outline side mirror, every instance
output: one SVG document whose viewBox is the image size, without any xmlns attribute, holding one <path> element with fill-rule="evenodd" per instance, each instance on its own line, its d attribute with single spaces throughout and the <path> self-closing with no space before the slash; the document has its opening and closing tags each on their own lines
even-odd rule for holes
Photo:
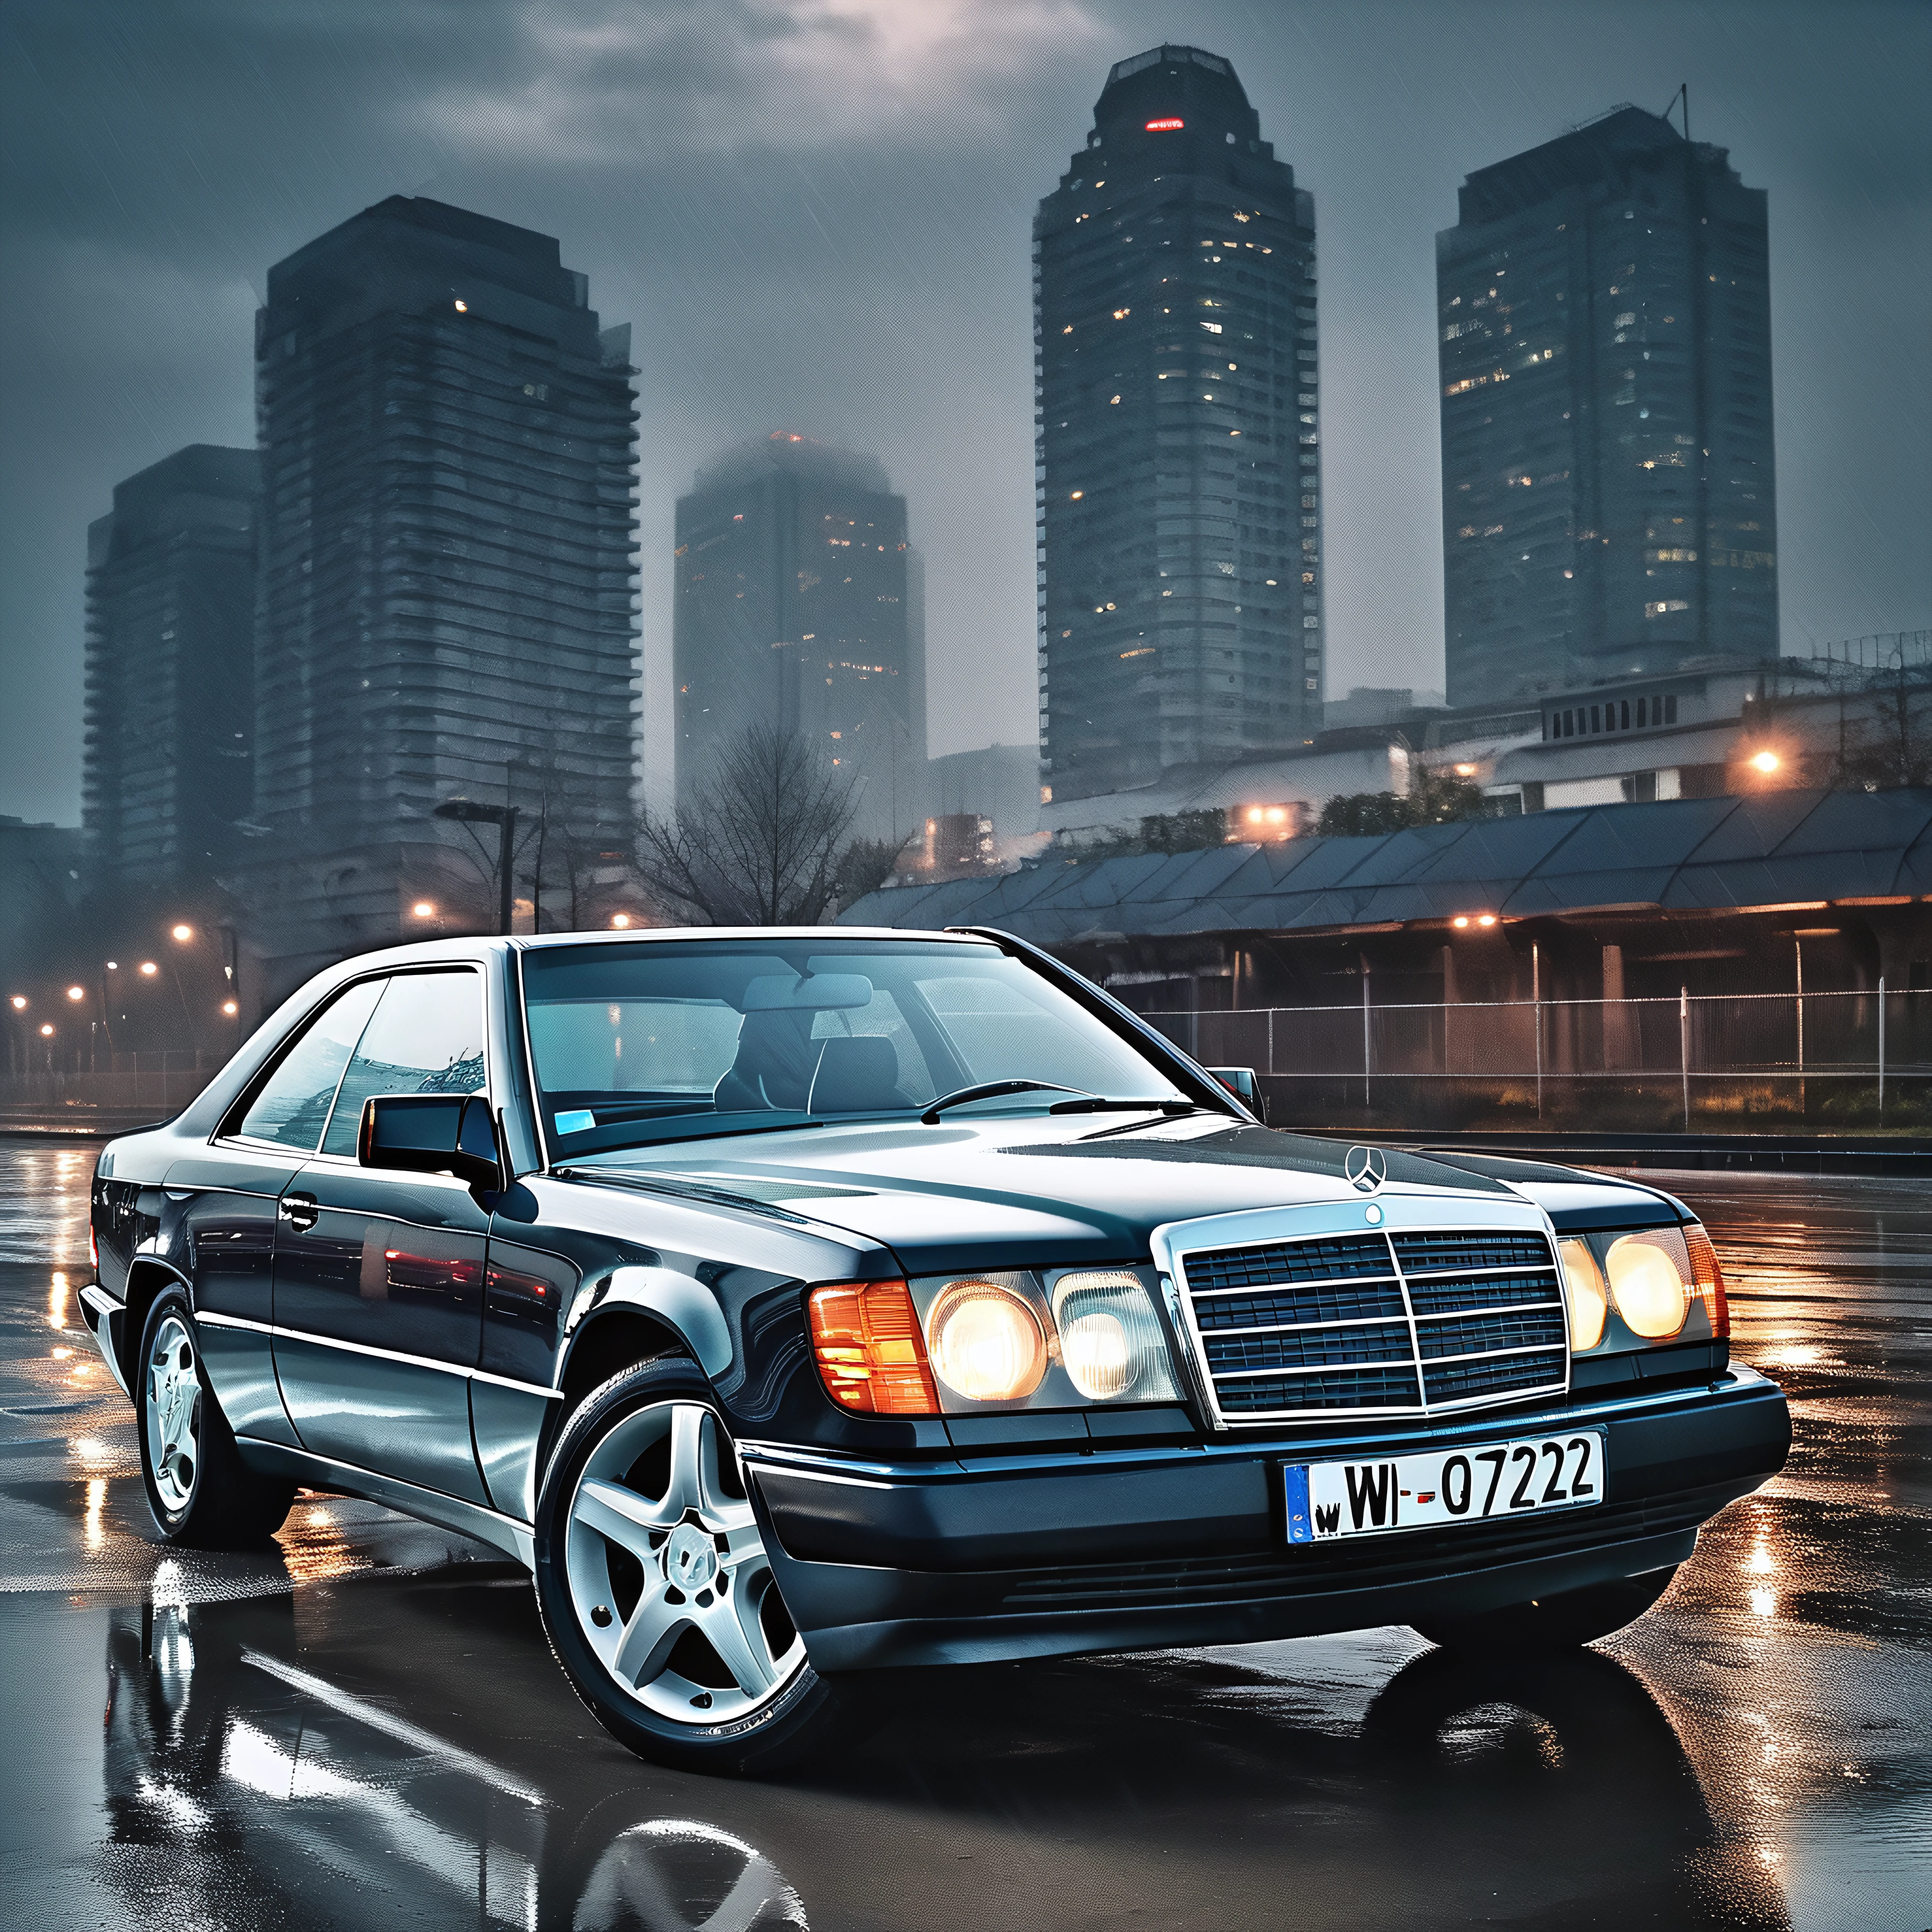
<svg viewBox="0 0 1932 1932">
<path fill-rule="evenodd" d="M 1216 1066 L 1207 1069 L 1217 1081 L 1249 1108 L 1264 1124 L 1268 1118 L 1267 1103 L 1254 1070 L 1245 1067 Z"/>
<path fill-rule="evenodd" d="M 501 1164 L 488 1104 L 484 1096 L 419 1095 L 377 1096 L 365 1101 L 358 1136 L 358 1159 L 362 1166 L 405 1172 L 448 1172 L 475 1186 L 498 1190 L 502 1184 Z"/>
</svg>

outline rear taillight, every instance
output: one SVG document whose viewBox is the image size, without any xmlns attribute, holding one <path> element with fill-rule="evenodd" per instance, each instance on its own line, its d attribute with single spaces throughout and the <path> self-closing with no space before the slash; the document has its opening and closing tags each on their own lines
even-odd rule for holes
<svg viewBox="0 0 1932 1932">
<path fill-rule="evenodd" d="M 855 1413 L 880 1414 L 938 1414 L 939 1406 L 916 1312 L 905 1281 L 833 1284 L 812 1290 L 808 1306 L 814 1359 L 826 1391 L 838 1406 Z"/>
<path fill-rule="evenodd" d="M 1701 1224 L 1693 1221 L 1682 1229 L 1690 1262 L 1693 1291 L 1703 1303 L 1714 1338 L 1728 1340 L 1730 1330 L 1727 1301 L 1721 1269 L 1708 1233 Z"/>
</svg>

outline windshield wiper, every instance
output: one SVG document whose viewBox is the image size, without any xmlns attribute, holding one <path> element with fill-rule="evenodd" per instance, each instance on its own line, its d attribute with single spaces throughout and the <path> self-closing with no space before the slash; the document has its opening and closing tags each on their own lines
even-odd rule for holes
<svg viewBox="0 0 1932 1932">
<path fill-rule="evenodd" d="M 1198 1111 L 1196 1104 L 1180 1099 L 1134 1099 L 1091 1096 L 1051 1104 L 1048 1111 L 1053 1115 L 1114 1111 L 1159 1112 L 1169 1116 Z"/>
<path fill-rule="evenodd" d="M 920 1117 L 922 1124 L 937 1124 L 944 1110 L 978 1100 L 1031 1090 L 1058 1091 L 1076 1095 L 1090 1102 L 1099 1098 L 1082 1090 L 1037 1080 L 1017 1078 L 978 1084 L 957 1090 L 932 1102 Z"/>
</svg>

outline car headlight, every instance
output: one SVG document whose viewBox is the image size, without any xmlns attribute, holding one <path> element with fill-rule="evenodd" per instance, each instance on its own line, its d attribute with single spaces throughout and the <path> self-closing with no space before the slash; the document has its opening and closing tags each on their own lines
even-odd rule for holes
<svg viewBox="0 0 1932 1932">
<path fill-rule="evenodd" d="M 1612 1296 L 1625 1324 L 1636 1335 L 1652 1340 L 1672 1337 L 1684 1328 L 1694 1298 L 1690 1259 L 1683 1232 L 1675 1227 L 1651 1229 L 1620 1236 L 1611 1243 L 1606 1258 Z"/>
<path fill-rule="evenodd" d="M 1609 1304 L 1602 1274 L 1586 1240 L 1573 1238 L 1560 1240 L 1558 1247 L 1569 1317 L 1571 1350 L 1576 1353 L 1594 1348 L 1604 1336 Z"/>
<path fill-rule="evenodd" d="M 1049 1360 L 1046 1338 L 1036 1312 L 1018 1293 L 997 1282 L 970 1279 L 950 1282 L 934 1300 L 926 1321 L 928 1353 L 934 1373 L 950 1389 L 970 1400 L 993 1402 L 1018 1400 L 1032 1394 L 1044 1378 Z"/>
<path fill-rule="evenodd" d="M 1175 1399 L 1177 1394 L 1165 1341 L 1146 1288 L 1136 1275 L 1124 1270 L 1064 1274 L 1053 1285 L 1052 1309 L 1059 1338 L 1061 1364 L 1078 1393 L 1092 1401 L 1112 1401 L 1132 1395 L 1144 1400 Z"/>
</svg>

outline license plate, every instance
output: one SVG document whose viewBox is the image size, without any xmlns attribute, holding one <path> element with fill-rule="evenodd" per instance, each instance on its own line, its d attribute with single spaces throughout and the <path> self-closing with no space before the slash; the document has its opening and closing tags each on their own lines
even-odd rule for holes
<svg viewBox="0 0 1932 1932">
<path fill-rule="evenodd" d="M 1283 1468 L 1288 1540 L 1295 1544 L 1462 1523 L 1594 1505 L 1602 1501 L 1605 1438 L 1600 1430 L 1584 1430 L 1462 1448 L 1436 1449 L 1381 1460 L 1288 1466 Z"/>
</svg>

